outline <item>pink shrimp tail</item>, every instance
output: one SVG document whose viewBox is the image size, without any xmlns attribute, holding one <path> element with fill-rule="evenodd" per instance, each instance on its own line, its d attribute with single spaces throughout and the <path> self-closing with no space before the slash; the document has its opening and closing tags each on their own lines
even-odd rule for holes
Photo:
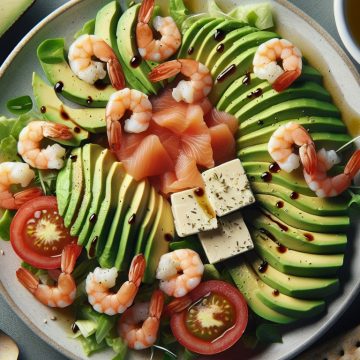
<svg viewBox="0 0 360 360">
<path fill-rule="evenodd" d="M 145 270 L 146 266 L 146 262 L 145 258 L 143 254 L 137 254 L 133 259 L 131 263 L 128 277 L 129 281 L 134 283 L 137 288 L 140 286 Z"/>
<path fill-rule="evenodd" d="M 355 151 L 355 152 L 351 157 L 346 165 L 344 170 L 344 174 L 348 176 L 351 180 L 352 179 L 356 176 L 357 173 L 360 169 L 360 149 L 359 149 Z"/>
<path fill-rule="evenodd" d="M 175 313 L 181 312 L 190 306 L 192 302 L 191 298 L 187 295 L 184 296 L 179 298 L 177 298 L 172 301 L 166 306 L 165 311 L 166 315 L 170 316 L 174 314 Z"/>
<path fill-rule="evenodd" d="M 117 90 L 120 90 L 126 87 L 126 82 L 122 67 L 120 63 L 116 57 L 110 59 L 107 63 L 107 69 L 112 86 Z"/>
<path fill-rule="evenodd" d="M 73 135 L 70 128 L 67 126 L 62 124 L 52 123 L 48 123 L 46 127 L 43 131 L 44 131 L 44 136 L 51 138 L 66 140 L 72 139 Z"/>
<path fill-rule="evenodd" d="M 317 155 L 314 143 L 309 143 L 311 144 L 305 144 L 300 147 L 299 152 L 300 158 L 303 166 L 306 172 L 311 175 L 315 173 L 317 169 L 318 163 Z"/>
<path fill-rule="evenodd" d="M 31 188 L 19 192 L 14 194 L 10 192 L 3 193 L 0 197 L 0 207 L 5 209 L 9 209 L 13 210 L 18 209 L 25 203 L 33 199 L 42 195 L 44 194 L 40 188 Z"/>
<path fill-rule="evenodd" d="M 143 0 L 141 4 L 141 5 L 138 16 L 138 22 L 144 23 L 147 24 L 150 22 L 153 11 L 155 4 L 155 0 Z"/>
<path fill-rule="evenodd" d="M 276 79 L 277 80 L 273 83 L 272 88 L 278 92 L 281 92 L 288 88 L 301 74 L 301 70 L 297 69 L 297 70 L 286 71 Z"/>
<path fill-rule="evenodd" d="M 82 250 L 82 247 L 76 244 L 70 244 L 64 247 L 61 257 L 61 268 L 62 272 L 67 274 L 71 274 L 75 266 L 77 258 L 78 258 Z"/>
<path fill-rule="evenodd" d="M 32 293 L 34 293 L 37 289 L 39 284 L 39 280 L 28 270 L 24 268 L 20 267 L 16 272 L 16 274 L 17 278 L 22 285 Z"/>
<path fill-rule="evenodd" d="M 120 161 L 120 153 L 122 138 L 122 128 L 120 122 L 116 120 L 116 121 L 109 118 L 107 120 L 108 124 L 107 125 L 107 132 L 109 147 L 111 151 L 112 151 L 119 161 Z"/>
<path fill-rule="evenodd" d="M 180 61 L 178 60 L 172 60 L 161 64 L 157 66 L 149 73 L 148 77 L 150 81 L 155 82 L 161 81 L 172 77 L 176 75 L 181 71 L 182 65 Z"/>
<path fill-rule="evenodd" d="M 163 292 L 159 290 L 155 290 L 152 295 L 149 307 L 149 315 L 158 319 L 160 319 L 163 310 L 164 304 L 164 296 Z"/>
</svg>

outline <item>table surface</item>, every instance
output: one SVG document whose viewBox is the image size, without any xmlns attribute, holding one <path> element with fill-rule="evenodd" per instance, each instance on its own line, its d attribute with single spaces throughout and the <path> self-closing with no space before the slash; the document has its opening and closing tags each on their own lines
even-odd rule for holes
<svg viewBox="0 0 360 360">
<path fill-rule="evenodd" d="M 2 296 L 0 296 L 0 329 L 9 334 L 18 343 L 20 350 L 20 359 L 25 360 L 64 360 L 66 358 L 53 349 L 34 334 L 28 328 L 6 303 Z M 13 27 L 11 30 L 6 33 L 0 41 L 0 65 L 4 61 L 6 57 L 26 33 L 35 25 L 47 15 L 66 1 L 62 0 L 36 0 L 35 3 Z M 292 0 L 290 1 L 312 17 L 331 34 L 338 43 L 343 46 L 335 26 L 333 11 L 333 0 L 317 0 L 313 1 L 305 0 Z M 360 320 L 360 315 L 359 311 L 360 303 L 360 294 L 354 302 L 334 326 L 320 339 L 318 344 L 333 335 L 342 333 L 353 326 L 359 324 Z M 360 70 L 360 64 L 355 64 L 359 72 Z"/>
</svg>

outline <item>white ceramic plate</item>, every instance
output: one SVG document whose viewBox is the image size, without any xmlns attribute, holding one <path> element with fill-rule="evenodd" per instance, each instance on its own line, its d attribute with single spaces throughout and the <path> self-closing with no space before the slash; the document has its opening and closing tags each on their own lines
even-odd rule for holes
<svg viewBox="0 0 360 360">
<path fill-rule="evenodd" d="M 326 87 L 331 91 L 337 106 L 341 109 L 344 119 L 354 135 L 360 132 L 360 114 L 356 112 L 360 98 L 360 78 L 354 67 L 343 51 L 327 33 L 302 12 L 283 0 L 273 1 L 278 32 L 298 45 L 309 60 L 325 77 Z M 65 37 L 68 45 L 72 40 L 73 34 L 81 27 L 84 22 L 94 17 L 96 13 L 108 0 L 75 0 L 67 3 L 52 14 L 30 32 L 12 53 L 0 70 L 0 114 L 6 114 L 6 101 L 11 98 L 32 93 L 31 82 L 32 71 L 36 71 L 44 76 L 36 57 L 36 48 L 42 40 L 52 37 Z M 70 317 L 41 305 L 15 280 L 15 272 L 21 262 L 13 253 L 9 243 L 1 243 L 6 255 L 0 257 L 0 290 L 10 305 L 16 312 L 36 334 L 71 359 L 86 359 L 78 342 L 69 338 L 72 334 L 68 330 L 72 321 Z M 289 359 L 305 349 L 323 334 L 326 329 L 330 327 L 349 305 L 360 289 L 360 249 L 355 240 L 360 241 L 359 226 L 352 228 L 342 278 L 342 291 L 329 304 L 327 313 L 320 318 L 288 330 L 284 336 L 282 344 L 271 345 L 262 352 L 250 359 Z M 112 358 L 111 354 L 99 353 L 90 358 L 94 360 Z M 191 6 L 199 11 L 206 1 L 192 0 Z M 44 324 L 43 319 L 49 318 L 55 313 L 59 321 Z M 225 6 L 231 6 L 237 2 L 228 0 L 223 2 Z M 131 354 L 131 359 L 139 359 L 143 356 Z M 147 354 L 142 358 L 148 358 Z"/>
</svg>

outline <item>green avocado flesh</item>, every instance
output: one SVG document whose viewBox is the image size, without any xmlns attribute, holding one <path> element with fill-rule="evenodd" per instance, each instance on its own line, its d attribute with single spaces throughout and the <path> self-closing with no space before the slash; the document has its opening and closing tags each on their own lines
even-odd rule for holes
<svg viewBox="0 0 360 360">
<path fill-rule="evenodd" d="M 288 89 L 277 93 L 267 81 L 257 78 L 252 72 L 253 57 L 259 45 L 271 39 L 280 37 L 274 32 L 264 31 L 230 20 L 205 17 L 194 22 L 185 33 L 178 58 L 189 58 L 197 60 L 208 66 L 213 77 L 214 85 L 209 97 L 217 109 L 233 114 L 240 124 L 236 137 L 237 153 L 248 177 L 257 202 L 243 214 L 251 232 L 255 248 L 242 257 L 226 262 L 233 280 L 244 295 L 251 309 L 262 318 L 279 323 L 289 323 L 301 318 L 314 316 L 324 311 L 325 305 L 324 299 L 338 291 L 339 281 L 336 275 L 343 263 L 349 225 L 348 200 L 345 195 L 332 198 L 318 198 L 305 182 L 301 168 L 288 174 L 282 170 L 271 172 L 272 160 L 267 149 L 268 141 L 275 130 L 290 121 L 298 123 L 310 132 L 317 148 L 336 149 L 348 142 L 351 138 L 329 93 L 324 89 L 321 73 L 304 61 L 301 75 Z M 337 166 L 329 172 L 329 176 L 343 172 L 343 166 Z"/>
<path fill-rule="evenodd" d="M 105 107 L 112 93 L 116 91 L 111 85 L 105 85 L 104 89 L 99 89 L 94 85 L 92 85 L 80 79 L 74 74 L 64 56 L 64 48 L 65 44 L 63 39 L 47 39 L 40 44 L 37 50 L 37 55 L 44 72 L 50 84 L 54 86 L 58 83 L 63 83 L 61 94 L 63 96 L 67 99 L 81 105 L 94 108 Z"/>
<path fill-rule="evenodd" d="M 59 174 L 57 180 L 56 191 L 60 215 L 64 217 L 65 225 L 69 227 L 73 236 L 78 236 L 78 243 L 86 248 L 89 258 L 96 257 L 101 266 L 109 268 L 115 266 L 121 271 L 127 272 L 132 258 L 140 250 L 145 254 L 147 266 L 143 282 L 152 283 L 155 279 L 156 268 L 161 255 L 168 252 L 169 244 L 166 239 L 169 235 L 172 239 L 175 233 L 170 205 L 168 201 L 155 191 L 147 180 L 137 181 L 126 173 L 122 163 L 117 162 L 109 150 L 95 144 L 87 144 L 80 148 L 74 149 Z"/>
</svg>

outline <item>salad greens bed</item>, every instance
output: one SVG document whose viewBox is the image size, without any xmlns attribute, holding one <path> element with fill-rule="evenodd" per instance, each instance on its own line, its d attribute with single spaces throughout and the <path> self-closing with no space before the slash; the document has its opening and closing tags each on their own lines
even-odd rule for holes
<svg viewBox="0 0 360 360">
<path fill-rule="evenodd" d="M 352 141 L 337 109 L 332 103 L 330 95 L 322 86 L 321 74 L 305 62 L 302 75 L 295 85 L 279 94 L 267 82 L 252 75 L 251 85 L 243 86 L 258 44 L 279 36 L 273 30 L 274 26 L 271 7 L 268 3 L 239 6 L 225 13 L 214 0 L 208 1 L 208 13 L 192 14 L 181 0 L 170 0 L 168 10 L 182 33 L 182 45 L 178 57 L 194 58 L 208 66 L 214 79 L 218 79 L 229 64 L 235 64 L 240 74 L 223 82 L 216 80 L 210 98 L 219 110 L 231 113 L 239 120 L 241 135 L 237 139 L 237 153 L 250 179 L 258 206 L 249 210 L 244 215 L 254 241 L 255 251 L 246 254 L 243 258 L 214 265 L 207 263 L 207 258 L 197 237 L 176 238 L 160 250 L 157 244 L 145 244 L 150 234 L 146 226 L 136 245 L 134 232 L 119 237 L 127 239 L 125 247 L 117 255 L 112 252 L 114 244 L 108 249 L 104 242 L 101 251 L 97 245 L 95 258 L 90 255 L 93 250 L 91 232 L 82 232 L 85 218 L 91 216 L 90 199 L 86 200 L 89 207 L 80 211 L 82 218 L 77 220 L 69 209 L 69 199 L 76 184 L 71 182 L 72 157 L 83 156 L 82 161 L 86 166 L 85 145 L 100 152 L 104 144 L 105 122 L 104 108 L 114 88 L 107 84 L 100 88 L 87 84 L 73 76 L 67 60 L 65 39 L 48 39 L 39 45 L 37 55 L 51 87 L 34 73 L 33 81 L 35 108 L 31 97 L 26 95 L 8 101 L 7 106 L 14 118 L 0 117 L 0 162 L 22 161 L 17 152 L 17 144 L 21 130 L 34 118 L 66 124 L 58 110 L 64 111 L 76 123 L 72 129 L 75 138 L 65 143 L 67 161 L 63 170 L 37 170 L 33 185 L 41 188 L 44 195 L 57 196 L 59 212 L 65 219 L 65 225 L 71 226 L 71 235 L 78 237 L 85 250 L 80 257 L 73 273 L 77 286 L 77 294 L 73 306 L 76 320 L 72 326 L 74 337 L 80 341 L 87 356 L 111 347 L 116 355 L 113 359 L 125 359 L 128 350 L 127 343 L 116 333 L 119 315 L 111 316 L 96 312 L 87 301 L 85 278 L 100 264 L 117 265 L 122 271 L 116 285 L 126 280 L 130 254 L 143 251 L 149 262 L 145 280 L 135 301 L 148 301 L 156 285 L 154 281 L 158 258 L 169 249 L 192 249 L 198 253 L 205 264 L 203 280 L 220 280 L 236 286 L 243 294 L 251 310 L 247 330 L 240 340 L 242 348 L 252 349 L 273 342 L 282 342 L 282 325 L 321 313 L 325 307 L 325 298 L 338 290 L 339 280 L 336 274 L 343 262 L 343 253 L 347 242 L 346 234 L 349 224 L 348 210 L 351 205 L 360 203 L 360 198 L 354 186 L 346 195 L 333 199 L 320 199 L 314 196 L 299 174 L 270 174 L 273 182 L 262 181 L 271 161 L 267 152 L 267 142 L 274 129 L 292 120 L 308 128 L 318 146 L 342 146 Z M 74 35 L 74 39 L 85 34 L 97 34 L 110 44 L 122 65 L 128 86 L 149 94 L 156 94 L 163 85 L 143 81 L 141 69 L 151 70 L 156 64 L 144 61 L 135 71 L 129 64 L 129 42 L 134 40 L 134 23 L 129 20 L 137 5 L 132 0 L 111 1 L 98 12 L 96 19 L 91 19 Z M 170 329 L 169 318 L 164 318 L 161 323 L 158 340 L 151 348 L 151 357 L 158 351 L 164 360 L 174 358 L 195 359 L 198 355 L 181 346 Z M 10 240 L 10 227 L 16 211 L 4 210 L 0 220 L 0 238 L 6 241 Z M 208 43 L 217 27 L 228 33 L 233 42 L 224 41 L 225 53 L 221 54 L 215 52 L 216 44 Z M 87 108 L 78 110 L 63 104 L 54 91 L 65 76 L 69 80 L 61 91 L 65 98 Z M 22 266 L 30 271 L 44 283 L 51 285 L 54 281 L 48 272 L 23 262 Z M 248 95 L 259 89 L 264 96 L 256 99 Z M 295 192 L 300 196 L 300 201 L 290 196 Z M 285 212 L 278 209 L 280 201 L 285 207 Z M 96 192 L 88 183 L 84 189 Z M 103 255 L 108 251 L 116 260 Z M 154 13 L 161 14 L 163 9 L 157 8 Z M 147 217 L 145 211 L 138 221 Z M 89 123 L 88 118 L 100 119 Z M 333 171 L 340 172 L 342 166 Z M 80 144 L 85 146 L 79 151 Z"/>
</svg>

